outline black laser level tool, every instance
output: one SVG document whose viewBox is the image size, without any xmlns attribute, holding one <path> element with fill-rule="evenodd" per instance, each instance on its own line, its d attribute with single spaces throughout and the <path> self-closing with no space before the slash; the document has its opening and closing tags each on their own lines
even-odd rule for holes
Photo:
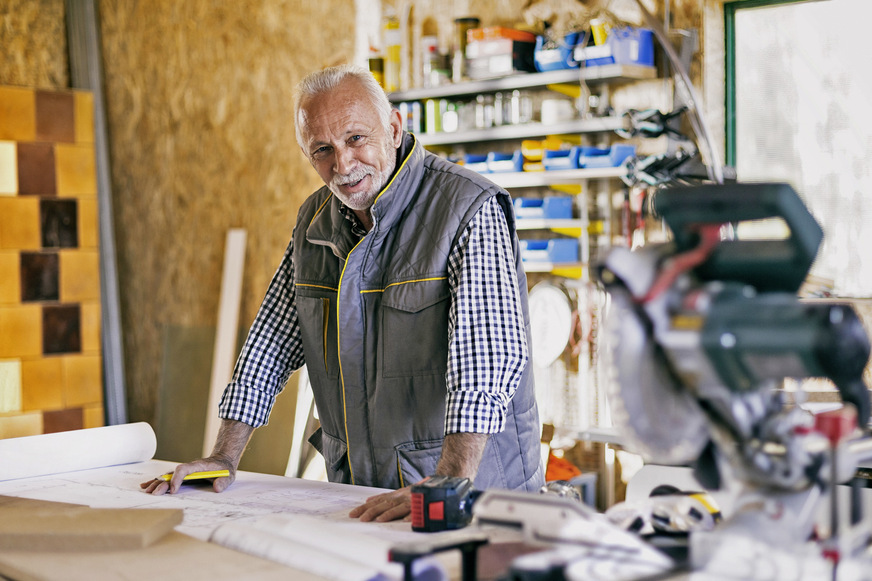
<svg viewBox="0 0 872 581">
<path fill-rule="evenodd" d="M 411 491 L 411 506 L 412 530 L 419 532 L 435 532 L 462 528 L 470 522 L 472 515 L 471 511 L 474 500 L 479 496 L 480 492 L 473 490 L 472 482 L 468 478 L 439 476 L 435 476 L 412 486 Z"/>
</svg>

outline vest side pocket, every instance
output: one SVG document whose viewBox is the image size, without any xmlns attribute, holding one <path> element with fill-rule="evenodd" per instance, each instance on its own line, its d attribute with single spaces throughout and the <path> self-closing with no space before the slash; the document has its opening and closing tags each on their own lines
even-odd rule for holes
<svg viewBox="0 0 872 581">
<path fill-rule="evenodd" d="M 335 311 L 335 296 L 310 296 L 298 290 L 297 305 L 306 359 L 307 368 L 312 376 L 318 375 L 331 379 L 337 379 L 339 372 L 339 366 L 337 354 L 337 347 Z"/>
<path fill-rule="evenodd" d="M 437 464 L 441 455 L 442 439 L 401 443 L 396 446 L 398 468 L 400 473 L 400 486 L 407 486 L 417 483 L 427 477 L 435 474 Z"/>
<path fill-rule="evenodd" d="M 351 483 L 351 478 L 347 455 L 347 447 L 345 442 L 328 434 L 324 433 L 322 428 L 318 428 L 308 439 L 309 443 L 324 457 L 329 482 Z"/>
</svg>

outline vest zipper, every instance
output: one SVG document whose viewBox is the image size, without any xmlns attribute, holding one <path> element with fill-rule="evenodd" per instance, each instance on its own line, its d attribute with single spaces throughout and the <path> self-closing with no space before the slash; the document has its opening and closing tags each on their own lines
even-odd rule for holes
<svg viewBox="0 0 872 581">
<path fill-rule="evenodd" d="M 352 467 L 350 439 L 348 430 L 346 389 L 345 386 L 341 352 L 340 321 L 340 314 L 341 292 L 344 279 L 344 274 L 352 253 L 367 237 L 363 237 L 348 253 L 341 271 L 337 291 L 336 311 L 337 319 L 337 356 L 339 368 L 339 376 L 342 388 L 343 419 L 346 438 L 346 452 L 350 476 L 352 485 L 355 484 L 354 472 Z"/>
</svg>

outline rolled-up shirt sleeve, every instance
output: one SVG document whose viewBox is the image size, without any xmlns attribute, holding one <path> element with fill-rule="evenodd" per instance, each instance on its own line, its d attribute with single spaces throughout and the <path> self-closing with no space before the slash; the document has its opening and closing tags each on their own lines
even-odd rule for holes
<svg viewBox="0 0 872 581">
<path fill-rule="evenodd" d="M 219 407 L 219 417 L 243 422 L 255 427 L 266 424 L 276 396 L 282 391 L 292 372 L 298 369 L 305 363 L 295 298 L 294 277 L 294 266 L 292 258 L 292 245 L 289 245 L 269 286 L 234 368 L 233 375 L 223 394 Z"/>
<path fill-rule="evenodd" d="M 525 321 L 520 296 L 512 239 L 504 213 L 496 198 L 490 198 L 472 219 L 449 256 L 449 281 L 452 291 L 452 302 L 449 314 L 449 350 L 447 370 L 447 397 L 445 433 L 467 432 L 482 433 L 498 433 L 504 429 L 508 405 L 518 387 L 529 358 Z"/>
</svg>

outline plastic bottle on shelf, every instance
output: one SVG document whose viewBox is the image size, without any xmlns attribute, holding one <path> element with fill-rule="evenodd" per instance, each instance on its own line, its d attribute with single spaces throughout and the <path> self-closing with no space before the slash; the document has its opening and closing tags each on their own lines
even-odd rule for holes
<svg viewBox="0 0 872 581">
<path fill-rule="evenodd" d="M 441 129 L 445 132 L 455 132 L 459 130 L 460 126 L 460 113 L 458 103 L 454 102 L 448 102 L 445 109 L 442 113 L 441 118 Z"/>
<path fill-rule="evenodd" d="M 495 126 L 499 126 L 509 124 L 509 119 L 508 110 L 509 100 L 504 97 L 503 93 L 499 92 L 494 94 L 493 100 L 494 118 L 493 122 Z"/>
<path fill-rule="evenodd" d="M 384 88 L 386 92 L 392 92 L 400 90 L 400 79 L 401 51 L 402 41 L 399 21 L 394 13 L 388 12 L 385 22 L 384 29 L 384 44 L 385 48 L 384 63 Z"/>
<path fill-rule="evenodd" d="M 373 76 L 383 88 L 385 88 L 384 75 L 384 57 L 372 47 L 370 50 L 370 55 L 368 59 L 368 67 Z"/>
<path fill-rule="evenodd" d="M 447 101 L 443 99 L 427 99 L 424 103 L 424 132 L 430 134 L 438 133 L 442 131 L 442 114 L 447 105 Z"/>
<path fill-rule="evenodd" d="M 436 36 L 424 36 L 421 40 L 421 50 L 422 56 L 421 69 L 421 80 L 423 88 L 430 88 L 437 85 L 434 82 L 434 75 L 439 66 L 438 59 L 439 55 L 438 50 L 438 42 Z"/>
<path fill-rule="evenodd" d="M 525 124 L 533 121 L 533 103 L 530 94 L 526 91 L 521 91 L 516 89 L 512 91 L 510 100 L 508 98 L 507 115 L 506 123 L 511 124 Z"/>
<path fill-rule="evenodd" d="M 455 26 L 455 38 L 452 57 L 452 82 L 461 82 L 466 79 L 466 51 L 468 31 L 479 26 L 480 20 L 476 17 L 462 17 L 454 20 Z"/>
<path fill-rule="evenodd" d="M 475 110 L 475 129 L 486 129 L 494 126 L 495 115 L 494 112 L 494 96 L 487 94 L 480 94 L 476 97 Z"/>
</svg>

